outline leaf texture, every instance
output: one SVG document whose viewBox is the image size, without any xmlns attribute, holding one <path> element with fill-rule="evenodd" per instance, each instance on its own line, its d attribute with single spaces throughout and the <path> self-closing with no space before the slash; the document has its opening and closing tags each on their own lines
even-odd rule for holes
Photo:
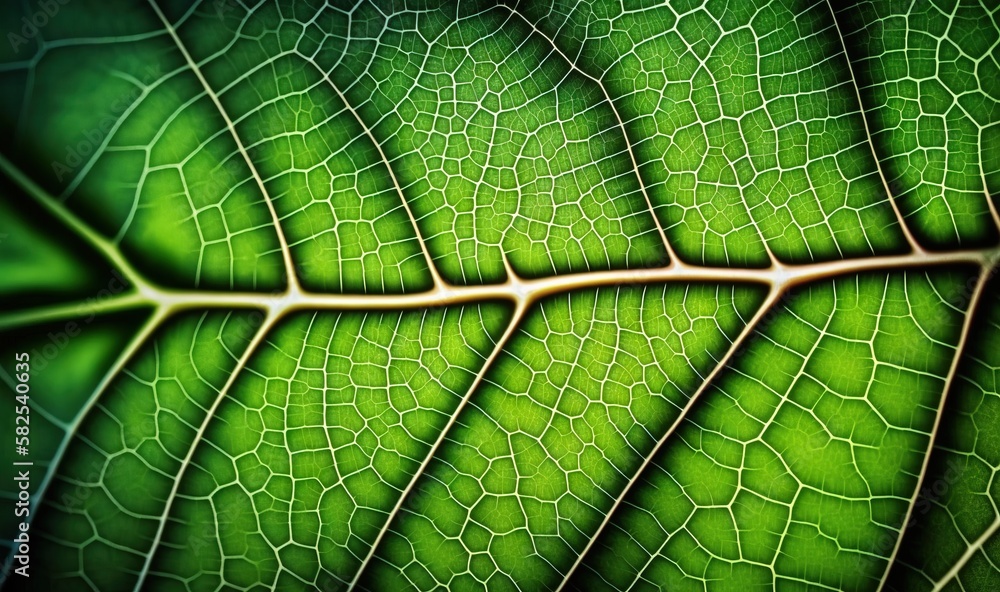
<svg viewBox="0 0 1000 592">
<path fill-rule="evenodd" d="M 32 583 L 78 590 L 991 590 L 1000 588 L 999 255 L 1000 251 L 1000 21 L 990 2 L 636 1 L 461 2 L 457 1 L 55 0 L 0 6 L 11 31 L 0 54 L 0 344 L 0 389 L 15 398 L 14 354 L 31 352 Z M 19 520 L 6 512 L 0 522 L 11 569 Z M 20 575 L 4 570 L 5 590 L 21 585 Z M 19 491 L 7 481 L 0 492 L 12 504 Z M 22 458 L 5 445 L 6 464 Z"/>
</svg>

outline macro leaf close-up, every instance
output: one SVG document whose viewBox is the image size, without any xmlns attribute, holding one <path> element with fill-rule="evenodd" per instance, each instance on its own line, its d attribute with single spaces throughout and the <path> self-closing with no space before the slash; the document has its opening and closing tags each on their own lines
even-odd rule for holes
<svg viewBox="0 0 1000 592">
<path fill-rule="evenodd" d="M 750 591 L 1000 591 L 1000 18 L 994 0 L 8 0 L 0 5 L 0 346 L 2 590 L 119 591 Z"/>
</svg>

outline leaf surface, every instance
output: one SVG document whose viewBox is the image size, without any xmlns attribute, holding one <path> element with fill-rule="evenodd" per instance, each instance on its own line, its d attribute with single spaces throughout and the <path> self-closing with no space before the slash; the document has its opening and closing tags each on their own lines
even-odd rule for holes
<svg viewBox="0 0 1000 592">
<path fill-rule="evenodd" d="M 11 2 L 2 7 L 4 22 L 27 24 L 0 49 L 0 296 L 3 359 L 25 350 L 32 355 L 32 576 L 53 587 L 100 590 L 591 590 L 596 589 L 991 590 L 1000 585 L 997 388 L 1000 137 L 1000 25 L 989 3 L 809 2 L 299 2 L 74 0 L 51 9 Z M 0 519 L 11 565 L 18 521 L 9 514 Z M 4 363 L 0 388 L 15 398 L 14 369 Z"/>
</svg>

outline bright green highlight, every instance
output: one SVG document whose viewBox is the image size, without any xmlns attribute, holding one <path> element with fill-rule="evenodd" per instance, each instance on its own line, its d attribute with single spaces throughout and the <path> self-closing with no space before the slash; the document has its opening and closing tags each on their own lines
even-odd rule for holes
<svg viewBox="0 0 1000 592">
<path fill-rule="evenodd" d="M 507 588 L 544 589 L 557 583 L 645 455 L 664 432 L 760 303 L 760 294 L 742 287 L 698 285 L 685 288 L 656 286 L 572 293 L 545 301 L 533 311 L 474 399 L 474 406 L 458 418 L 460 423 L 425 475 L 410 505 L 392 530 L 366 585 L 371 589 L 432 589 L 436 586 L 470 591 Z"/>
<path fill-rule="evenodd" d="M 767 265 L 764 241 L 779 260 L 800 262 L 859 256 L 896 250 L 900 236 L 865 135 L 864 124 L 842 47 L 826 3 L 710 1 L 701 5 L 686 0 L 629 7 L 617 2 L 595 0 L 588 2 L 555 2 L 554 11 L 546 4 L 531 3 L 526 13 L 555 38 L 556 45 L 579 58 L 580 67 L 602 81 L 628 127 L 643 176 L 658 214 L 679 252 L 688 260 L 709 265 Z"/>
<path fill-rule="evenodd" d="M 124 369 L 81 423 L 55 476 L 31 531 L 39 537 L 32 549 L 45 563 L 46 568 L 35 573 L 34 580 L 69 589 L 121 590 L 133 586 L 160 523 L 175 478 L 191 447 L 200 438 L 200 427 L 261 319 L 253 312 L 185 313 L 162 331 Z"/>
<path fill-rule="evenodd" d="M 242 588 L 259 582 L 283 590 L 329 589 L 352 578 L 401 493 L 471 384 L 509 319 L 504 305 L 491 304 L 398 314 L 300 314 L 277 328 L 266 347 L 254 358 L 216 414 L 195 451 L 190 469 L 184 476 L 163 543 L 153 565 L 152 589 L 171 590 L 184 581 L 199 589 L 228 585 Z"/>
<path fill-rule="evenodd" d="M 968 278 L 959 273 L 911 272 L 847 277 L 794 292 L 755 341 L 709 391 L 660 455 L 602 541 L 587 568 L 577 574 L 588 589 L 691 589 L 728 590 L 736 580 L 756 589 L 796 590 L 811 586 L 844 590 L 864 590 L 876 588 L 905 515 L 932 428 L 957 335 L 954 329 L 962 314 L 941 301 L 940 294 L 954 294 Z"/>
</svg>

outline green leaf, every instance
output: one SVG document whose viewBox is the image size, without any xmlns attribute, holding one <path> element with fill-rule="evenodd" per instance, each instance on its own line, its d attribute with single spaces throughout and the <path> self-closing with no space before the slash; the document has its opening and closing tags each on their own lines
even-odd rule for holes
<svg viewBox="0 0 1000 592">
<path fill-rule="evenodd" d="M 21 586 L 19 531 L 30 525 L 30 581 L 46 589 L 135 590 L 992 590 L 1000 586 L 1000 278 L 1000 14 L 973 0 L 930 3 L 757 1 L 350 2 L 53 0 L 0 6 L 10 30 L 0 52 L 0 391 L 16 407 L 19 352 L 30 354 L 30 451 L 3 444 L 3 462 L 31 461 L 30 516 L 2 512 L 0 534 L 7 543 L 3 586 Z M 0 496 L 15 508 L 19 482 L 5 480 Z"/>
</svg>

